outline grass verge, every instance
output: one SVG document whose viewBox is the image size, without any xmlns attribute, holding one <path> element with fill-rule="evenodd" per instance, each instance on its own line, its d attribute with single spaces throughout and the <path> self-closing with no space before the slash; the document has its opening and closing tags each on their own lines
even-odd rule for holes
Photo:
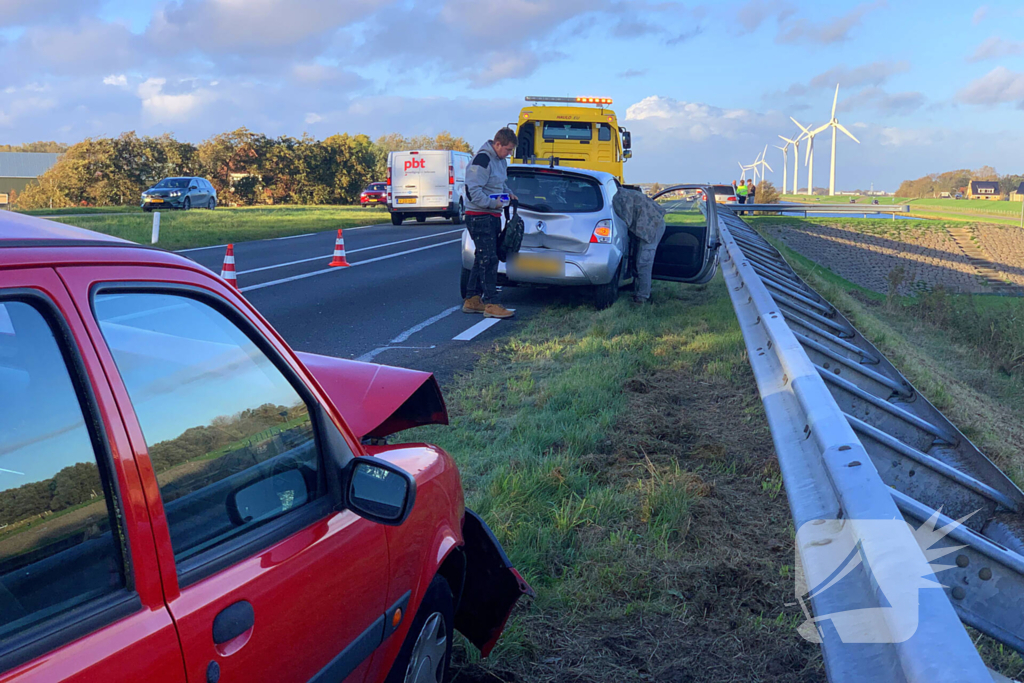
<svg viewBox="0 0 1024 683">
<path fill-rule="evenodd" d="M 455 681 L 664 681 L 823 681 L 818 647 L 802 640 L 794 628 L 804 617 L 792 603 L 792 525 L 763 412 L 728 296 L 720 277 L 708 286 L 656 286 L 654 306 L 638 308 L 624 301 L 600 313 L 588 307 L 557 306 L 546 311 L 480 358 L 476 366 L 446 389 L 453 427 L 430 427 L 410 432 L 411 438 L 437 443 L 454 455 L 461 469 L 468 504 L 487 520 L 516 565 L 539 593 L 535 602 L 519 607 L 491 659 L 480 661 L 461 643 L 456 649 Z"/>
<path fill-rule="evenodd" d="M 236 208 L 219 208 L 215 210 L 161 211 L 160 239 L 157 246 L 172 250 L 278 237 L 379 223 L 389 221 L 386 209 L 349 206 L 284 206 L 280 207 Z M 126 211 L 115 215 L 90 215 L 86 213 L 61 216 L 56 221 L 146 244 L 150 243 L 153 219 L 151 214 L 138 211 Z"/>
</svg>

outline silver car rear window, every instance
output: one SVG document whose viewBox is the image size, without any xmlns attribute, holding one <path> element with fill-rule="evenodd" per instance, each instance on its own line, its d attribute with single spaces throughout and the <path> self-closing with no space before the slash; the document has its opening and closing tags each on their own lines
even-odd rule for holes
<svg viewBox="0 0 1024 683">
<path fill-rule="evenodd" d="M 512 192 L 518 197 L 520 206 L 526 209 L 550 213 L 591 213 L 601 210 L 604 205 L 600 184 L 592 178 L 553 171 L 517 171 L 509 170 L 508 185 Z"/>
</svg>

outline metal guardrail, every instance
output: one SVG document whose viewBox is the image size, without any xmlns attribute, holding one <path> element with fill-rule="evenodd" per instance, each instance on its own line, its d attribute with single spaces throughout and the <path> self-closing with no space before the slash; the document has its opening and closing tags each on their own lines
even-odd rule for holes
<svg viewBox="0 0 1024 683">
<path fill-rule="evenodd" d="M 730 204 L 725 205 L 732 210 L 738 212 L 758 211 L 797 214 L 803 214 L 805 218 L 810 213 L 861 214 L 865 216 L 870 215 L 892 214 L 894 218 L 898 214 L 909 214 L 911 210 L 910 205 L 876 205 L 838 204 L 812 204 L 790 203 L 756 204 Z"/>
<path fill-rule="evenodd" d="M 779 253 L 728 206 L 717 206 L 721 264 L 769 422 L 797 533 L 798 566 L 810 587 L 827 588 L 811 592 L 808 626 L 820 639 L 828 677 L 834 683 L 881 681 L 958 683 L 1006 679 L 987 670 L 961 621 L 1024 653 L 1024 494 L 930 403 L 838 311 L 799 278 Z M 851 547 L 852 562 L 838 568 L 836 551 Z M 936 574 L 930 562 L 940 554 L 949 567 Z M 903 517 L 909 524 L 892 524 Z"/>
</svg>

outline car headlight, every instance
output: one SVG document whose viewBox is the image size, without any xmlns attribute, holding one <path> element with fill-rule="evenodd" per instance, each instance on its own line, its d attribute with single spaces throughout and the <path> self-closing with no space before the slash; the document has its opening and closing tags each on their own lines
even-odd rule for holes
<svg viewBox="0 0 1024 683">
<path fill-rule="evenodd" d="M 179 190 L 174 190 L 176 191 L 171 191 L 169 194 L 170 197 L 176 197 L 181 196 L 182 192 Z"/>
</svg>

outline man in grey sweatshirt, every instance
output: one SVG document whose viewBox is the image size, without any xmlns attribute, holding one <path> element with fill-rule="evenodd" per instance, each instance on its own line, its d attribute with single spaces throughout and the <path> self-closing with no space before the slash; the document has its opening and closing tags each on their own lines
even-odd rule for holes
<svg viewBox="0 0 1024 683">
<path fill-rule="evenodd" d="M 501 226 L 501 213 L 504 203 L 489 196 L 495 194 L 511 194 L 507 184 L 507 156 L 515 149 L 517 142 L 516 134 L 509 128 L 501 128 L 492 139 L 481 146 L 466 172 L 466 188 L 469 196 L 466 211 L 466 226 L 475 246 L 474 262 L 469 278 L 463 309 L 465 313 L 482 313 L 484 317 L 497 318 L 508 318 L 515 314 L 497 303 L 497 277 L 498 267 L 497 242 Z"/>
</svg>

